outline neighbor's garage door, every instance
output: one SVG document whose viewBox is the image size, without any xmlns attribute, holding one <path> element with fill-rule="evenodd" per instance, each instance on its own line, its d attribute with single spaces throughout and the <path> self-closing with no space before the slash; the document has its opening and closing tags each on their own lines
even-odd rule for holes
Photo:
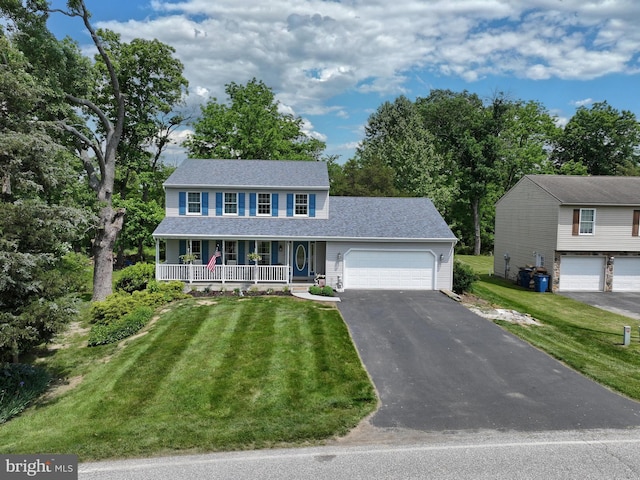
<svg viewBox="0 0 640 480">
<path fill-rule="evenodd" d="M 397 290 L 401 289 L 422 290 L 434 290 L 435 259 L 433 254 L 427 251 L 409 251 L 381 250 L 351 250 L 345 254 L 344 277 L 344 287 L 348 289 L 384 289 Z"/>
<path fill-rule="evenodd" d="M 602 291 L 604 284 L 604 257 L 571 257 L 563 256 L 561 259 L 559 285 L 559 291 Z"/>
<path fill-rule="evenodd" d="M 612 290 L 615 291 L 640 291 L 640 257 L 616 257 L 614 260 Z"/>
</svg>

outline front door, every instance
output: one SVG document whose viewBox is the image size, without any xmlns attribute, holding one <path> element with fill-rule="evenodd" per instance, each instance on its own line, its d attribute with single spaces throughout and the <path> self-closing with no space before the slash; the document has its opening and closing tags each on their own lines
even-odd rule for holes
<svg viewBox="0 0 640 480">
<path fill-rule="evenodd" d="M 309 266 L 308 262 L 309 252 L 309 242 L 293 242 L 293 277 L 309 277 Z"/>
</svg>

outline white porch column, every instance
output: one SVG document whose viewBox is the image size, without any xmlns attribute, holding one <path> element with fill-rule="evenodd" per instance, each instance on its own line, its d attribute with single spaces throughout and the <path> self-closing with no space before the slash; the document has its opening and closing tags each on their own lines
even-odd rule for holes
<svg viewBox="0 0 640 480">
<path fill-rule="evenodd" d="M 254 284 L 257 284 L 258 282 L 258 261 L 256 260 L 254 260 L 254 268 L 255 272 L 254 279 Z M 257 253 L 257 240 L 254 240 L 254 252 Z"/>
<path fill-rule="evenodd" d="M 191 260 L 188 265 L 189 277 L 189 284 L 193 283 L 193 260 Z M 192 254 L 192 241 L 190 238 L 188 241 L 187 250 L 187 254 L 190 255 Z"/>
<path fill-rule="evenodd" d="M 222 244 L 221 248 L 222 248 L 221 254 L 222 260 L 221 269 L 222 267 L 222 272 L 221 276 L 222 284 L 226 284 L 225 276 L 226 256 L 225 251 L 226 253 L 226 249 L 225 240 L 222 240 Z"/>
<path fill-rule="evenodd" d="M 159 239 L 156 239 L 155 246 L 155 276 L 156 280 L 159 280 L 159 272 L 160 266 L 159 268 L 160 263 L 159 248 Z"/>
<path fill-rule="evenodd" d="M 286 253 L 287 279 L 287 283 L 290 284 L 292 283 L 292 276 L 291 261 L 290 248 L 291 242 L 287 240 L 286 245 Z"/>
</svg>

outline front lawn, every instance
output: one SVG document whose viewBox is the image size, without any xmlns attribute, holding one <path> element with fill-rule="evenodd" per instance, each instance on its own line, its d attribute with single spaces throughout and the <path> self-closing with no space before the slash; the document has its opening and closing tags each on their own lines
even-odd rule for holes
<svg viewBox="0 0 640 480">
<path fill-rule="evenodd" d="M 78 454 L 82 460 L 149 456 L 172 453 L 255 448 L 314 442 L 345 433 L 375 408 L 376 398 L 373 388 L 353 346 L 347 329 L 335 306 L 283 297 L 192 299 L 176 303 L 141 337 L 131 340 L 123 348 L 74 346 L 80 358 L 88 349 L 95 358 L 103 351 L 104 357 L 90 368 L 80 361 L 84 379 L 75 389 L 44 404 L 32 408 L 0 428 L 0 450 L 4 453 L 30 453 L 49 452 Z M 61 350 L 69 377 L 76 374 L 70 352 Z M 47 362 L 55 364 L 55 353 Z"/>
<path fill-rule="evenodd" d="M 456 256 L 459 260 L 472 266 L 480 275 L 481 279 L 474 285 L 473 294 L 498 306 L 530 314 L 543 323 L 542 327 L 518 325 L 502 321 L 496 322 L 504 328 L 562 361 L 576 370 L 611 388 L 640 401 L 640 347 L 637 322 L 629 318 L 593 307 L 557 294 L 536 292 L 519 287 L 512 283 L 486 274 L 487 265 L 493 262 L 493 257 L 478 257 Z M 633 325 L 631 345 L 627 347 L 622 346 L 622 334 L 624 325 Z"/>
</svg>

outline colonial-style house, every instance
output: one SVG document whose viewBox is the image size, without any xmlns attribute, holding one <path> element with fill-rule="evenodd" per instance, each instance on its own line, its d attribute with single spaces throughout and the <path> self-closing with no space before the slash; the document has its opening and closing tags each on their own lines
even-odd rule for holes
<svg viewBox="0 0 640 480">
<path fill-rule="evenodd" d="M 166 195 L 166 216 L 152 235 L 156 240 L 156 275 L 158 280 L 180 280 L 207 286 L 265 284 L 291 285 L 295 282 L 312 282 L 319 277 L 336 289 L 452 289 L 453 249 L 457 240 L 430 200 L 425 198 L 390 198 L 330 197 L 328 171 L 326 162 L 245 160 L 212 160 L 186 159 L 164 183 Z"/>
<path fill-rule="evenodd" d="M 494 274 L 515 280 L 521 266 L 544 267 L 551 276 L 550 286 L 553 291 L 640 291 L 640 177 L 530 175 L 526 175 L 496 203 L 494 266 Z"/>
</svg>

